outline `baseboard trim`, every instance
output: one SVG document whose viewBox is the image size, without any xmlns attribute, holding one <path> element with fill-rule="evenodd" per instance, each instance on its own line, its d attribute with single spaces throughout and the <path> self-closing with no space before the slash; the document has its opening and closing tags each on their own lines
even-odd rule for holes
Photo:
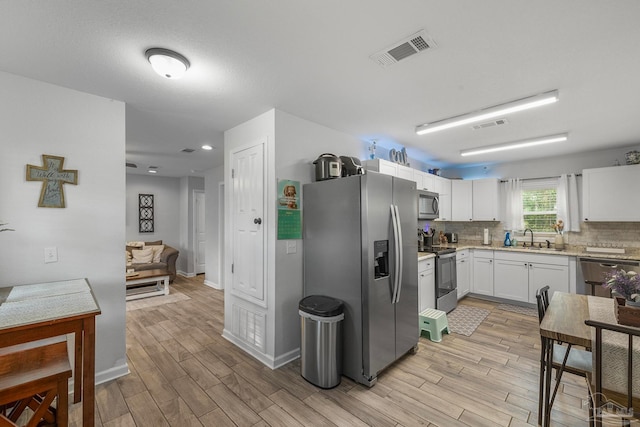
<svg viewBox="0 0 640 427">
<path fill-rule="evenodd" d="M 123 365 L 117 366 L 107 370 L 96 373 L 95 380 L 96 385 L 111 381 L 129 374 L 130 371 L 126 362 Z"/>
<path fill-rule="evenodd" d="M 204 281 L 204 285 L 219 290 L 223 290 L 224 288 L 220 285 L 216 283 L 205 279 Z"/>
<path fill-rule="evenodd" d="M 196 274 L 194 273 L 189 273 L 182 271 L 178 270 L 177 273 L 179 275 L 187 278 L 191 278 L 196 276 Z"/>
<path fill-rule="evenodd" d="M 299 358 L 300 356 L 300 348 L 297 348 L 289 352 L 279 356 L 275 358 L 275 369 L 277 369 Z"/>
<path fill-rule="evenodd" d="M 127 364 L 125 362 L 123 365 L 117 366 L 107 370 L 96 373 L 95 378 L 95 385 L 102 384 L 119 378 L 128 375 L 130 371 Z M 74 381 L 72 378 L 69 382 L 69 394 L 72 394 L 74 391 Z"/>
<path fill-rule="evenodd" d="M 243 341 L 239 339 L 226 329 L 224 329 L 222 336 L 233 344 L 252 356 L 262 363 L 266 366 L 273 370 L 275 367 L 274 361 L 272 357 L 261 352 L 249 346 Z"/>
<path fill-rule="evenodd" d="M 235 336 L 225 328 L 221 336 L 262 363 L 266 366 L 273 370 L 277 369 L 299 358 L 300 356 L 300 349 L 298 348 L 275 358 L 269 355 L 260 352 Z"/>
</svg>

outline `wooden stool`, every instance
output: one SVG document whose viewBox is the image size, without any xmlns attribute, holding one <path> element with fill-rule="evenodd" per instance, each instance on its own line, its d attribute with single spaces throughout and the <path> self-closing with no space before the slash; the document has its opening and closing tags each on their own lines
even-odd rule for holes
<svg viewBox="0 0 640 427">
<path fill-rule="evenodd" d="M 432 342 L 442 342 L 442 332 L 445 331 L 449 334 L 448 322 L 445 311 L 433 309 L 427 309 L 419 314 L 419 326 L 420 330 L 429 332 L 429 337 Z"/>
<path fill-rule="evenodd" d="M 16 422 L 24 410 L 28 407 L 34 411 L 26 426 L 33 427 L 40 425 L 54 425 L 66 427 L 68 423 L 68 379 L 72 376 L 67 351 L 67 343 L 65 338 L 56 338 L 52 340 L 42 340 L 8 347 L 0 348 L 0 406 L 7 408 L 6 412 L 0 413 L 0 426 L 16 426 Z M 57 409 L 49 407 L 57 395 Z"/>
</svg>

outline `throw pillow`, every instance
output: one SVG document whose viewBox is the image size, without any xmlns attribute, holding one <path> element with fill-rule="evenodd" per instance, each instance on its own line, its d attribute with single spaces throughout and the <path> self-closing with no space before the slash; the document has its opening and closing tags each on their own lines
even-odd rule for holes
<svg viewBox="0 0 640 427">
<path fill-rule="evenodd" d="M 125 250 L 126 255 L 126 259 L 127 263 L 131 262 L 132 258 L 132 254 L 129 251 Z"/>
<path fill-rule="evenodd" d="M 160 261 L 161 255 L 164 250 L 165 246 L 166 245 L 145 245 L 145 249 L 151 248 L 153 251 L 153 263 L 159 263 Z"/>
<path fill-rule="evenodd" d="M 153 259 L 153 249 L 149 248 L 150 249 L 136 250 L 132 250 L 132 256 L 133 254 L 132 262 L 135 263 L 151 263 Z"/>
<path fill-rule="evenodd" d="M 163 244 L 162 240 L 158 240 L 156 241 L 152 241 L 144 242 L 144 246 L 146 247 L 147 246 L 161 245 Z"/>
</svg>

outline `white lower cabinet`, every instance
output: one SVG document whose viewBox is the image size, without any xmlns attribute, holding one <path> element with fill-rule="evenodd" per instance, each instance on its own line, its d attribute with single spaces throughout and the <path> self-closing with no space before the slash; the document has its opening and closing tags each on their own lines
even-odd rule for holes
<svg viewBox="0 0 640 427">
<path fill-rule="evenodd" d="M 536 290 L 545 286 L 550 286 L 549 295 L 551 297 L 555 291 L 569 292 L 569 261 L 567 256 L 558 255 L 515 253 L 496 251 L 495 262 L 494 296 L 522 302 L 536 303 Z"/>
<path fill-rule="evenodd" d="M 456 265 L 457 287 L 457 298 L 460 299 L 470 292 L 471 282 L 471 264 L 469 254 L 469 250 L 459 250 L 456 255 Z"/>
<path fill-rule="evenodd" d="M 527 262 L 505 260 L 498 258 L 500 255 L 496 255 L 494 267 L 495 278 L 494 279 L 494 296 L 511 300 L 524 302 L 528 302 L 529 294 L 528 277 L 529 271 Z"/>
<path fill-rule="evenodd" d="M 474 250 L 473 253 L 472 288 L 472 292 L 478 294 L 492 296 L 494 295 L 494 267 L 493 263 L 494 251 L 490 250 Z"/>
<path fill-rule="evenodd" d="M 419 313 L 429 308 L 435 309 L 436 302 L 435 293 L 435 258 L 431 258 L 429 259 L 418 261 L 418 287 Z"/>
</svg>

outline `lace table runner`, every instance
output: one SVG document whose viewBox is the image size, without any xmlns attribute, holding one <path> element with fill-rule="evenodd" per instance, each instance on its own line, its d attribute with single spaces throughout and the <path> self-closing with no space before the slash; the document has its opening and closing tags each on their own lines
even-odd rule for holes
<svg viewBox="0 0 640 427">
<path fill-rule="evenodd" d="M 619 333 L 612 331 L 602 330 L 602 385 L 604 389 L 608 389 L 622 393 L 626 393 L 627 387 L 627 361 L 628 335 Z M 617 324 L 613 300 L 605 298 L 589 296 L 588 301 L 590 319 L 607 323 Z M 633 345 L 634 349 L 633 360 L 633 396 L 640 396 L 640 337 L 635 337 Z M 593 356 L 593 363 L 595 368 L 595 328 L 592 328 Z"/>
<path fill-rule="evenodd" d="M 11 302 L 35 298 L 49 297 L 58 295 L 62 295 L 79 292 L 88 292 L 88 288 L 85 279 L 73 279 L 75 280 L 37 284 L 17 286 L 12 287 L 11 291 L 6 300 L 7 302 Z"/>
<path fill-rule="evenodd" d="M 0 328 L 12 327 L 49 320 L 55 320 L 63 317 L 83 314 L 99 310 L 88 283 L 83 279 L 69 281 L 17 286 L 3 289 L 10 291 L 5 301 L 0 304 Z"/>
</svg>

